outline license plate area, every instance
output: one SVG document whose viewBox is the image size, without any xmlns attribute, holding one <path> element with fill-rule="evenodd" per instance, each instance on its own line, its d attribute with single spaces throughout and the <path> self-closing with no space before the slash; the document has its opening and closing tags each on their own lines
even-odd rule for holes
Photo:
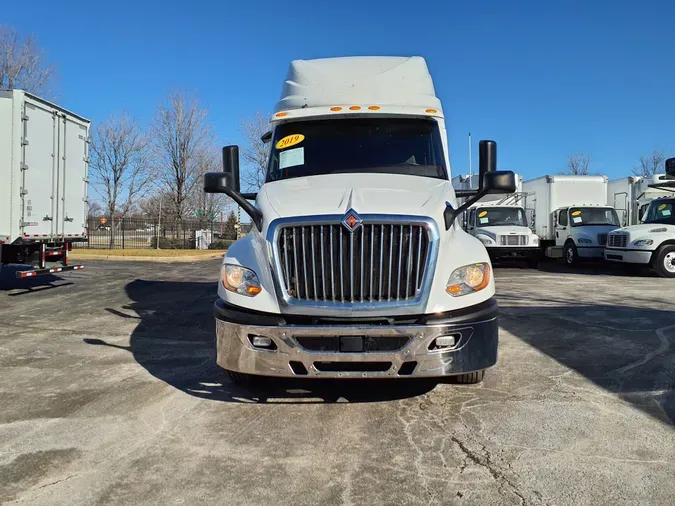
<svg viewBox="0 0 675 506">
<path fill-rule="evenodd" d="M 359 353 L 365 351 L 364 336 L 339 336 L 339 351 L 342 353 Z"/>
</svg>

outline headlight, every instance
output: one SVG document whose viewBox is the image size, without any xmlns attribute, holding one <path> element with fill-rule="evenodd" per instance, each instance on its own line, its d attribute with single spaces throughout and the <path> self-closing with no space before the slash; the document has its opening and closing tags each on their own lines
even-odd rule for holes
<svg viewBox="0 0 675 506">
<path fill-rule="evenodd" d="M 480 236 L 479 239 L 484 245 L 490 245 L 495 244 L 493 240 L 490 238 L 484 236 Z"/>
<path fill-rule="evenodd" d="M 653 244 L 653 240 L 649 239 L 645 239 L 647 240 L 638 240 L 634 242 L 634 245 L 639 247 L 642 246 L 649 246 Z"/>
<path fill-rule="evenodd" d="M 591 239 L 583 238 L 579 238 L 578 241 L 581 244 L 592 244 L 593 241 Z"/>
<path fill-rule="evenodd" d="M 254 271 L 237 265 L 225 264 L 222 269 L 221 274 L 223 286 L 229 291 L 251 297 L 255 296 L 262 291 L 258 278 Z"/>
<path fill-rule="evenodd" d="M 446 292 L 455 297 L 477 292 L 487 287 L 490 277 L 490 266 L 486 263 L 479 263 L 461 267 L 454 270 L 449 279 L 446 288 Z"/>
<path fill-rule="evenodd" d="M 532 245 L 538 245 L 539 239 L 539 237 L 537 236 L 533 236 L 531 241 Z"/>
</svg>

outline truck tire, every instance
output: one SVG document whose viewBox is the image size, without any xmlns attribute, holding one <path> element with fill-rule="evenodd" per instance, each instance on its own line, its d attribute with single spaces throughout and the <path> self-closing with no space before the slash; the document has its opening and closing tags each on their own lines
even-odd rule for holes
<svg viewBox="0 0 675 506">
<path fill-rule="evenodd" d="M 654 269 L 660 277 L 669 278 L 675 278 L 675 245 L 665 245 L 656 252 L 654 256 Z"/>
<path fill-rule="evenodd" d="M 485 370 L 481 370 L 473 372 L 462 374 L 455 376 L 456 383 L 461 384 L 474 384 L 482 382 L 485 374 Z"/>
<path fill-rule="evenodd" d="M 579 259 L 577 249 L 574 243 L 570 242 L 565 244 L 563 251 L 563 258 L 567 266 L 574 266 L 578 264 Z"/>
</svg>

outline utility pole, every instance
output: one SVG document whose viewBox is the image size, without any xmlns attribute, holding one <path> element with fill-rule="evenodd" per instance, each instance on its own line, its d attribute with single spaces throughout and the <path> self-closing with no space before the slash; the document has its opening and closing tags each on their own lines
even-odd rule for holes
<svg viewBox="0 0 675 506">
<path fill-rule="evenodd" d="M 472 149 L 471 134 L 469 131 L 468 138 L 468 147 L 469 167 L 469 184 L 471 187 L 472 171 Z"/>
</svg>

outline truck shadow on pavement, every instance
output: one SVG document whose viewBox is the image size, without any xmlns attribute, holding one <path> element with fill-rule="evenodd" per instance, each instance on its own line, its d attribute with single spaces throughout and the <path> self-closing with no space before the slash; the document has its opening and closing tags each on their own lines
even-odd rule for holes
<svg viewBox="0 0 675 506">
<path fill-rule="evenodd" d="M 524 295 L 500 295 L 500 327 L 584 378 L 646 413 L 670 425 L 675 425 L 675 311 L 623 305 L 591 304 L 564 299 L 549 299 L 543 305 L 541 299 Z M 554 387 L 571 392 L 584 387 L 582 383 L 569 376 L 563 380 L 549 378 Z"/>
<path fill-rule="evenodd" d="M 246 403 L 377 402 L 414 397 L 431 391 L 439 382 L 426 380 L 354 380 L 344 381 L 262 378 L 244 389 L 232 383 L 225 371 L 216 364 L 215 339 L 215 324 L 213 320 L 213 303 L 216 299 L 216 287 L 214 282 L 172 282 L 135 280 L 124 287 L 131 302 L 121 310 L 106 308 L 109 313 L 125 320 L 137 319 L 138 323 L 130 337 L 130 346 L 118 346 L 99 339 L 84 339 L 88 344 L 113 347 L 131 352 L 135 360 L 155 377 L 190 395 L 211 400 Z"/>
</svg>

